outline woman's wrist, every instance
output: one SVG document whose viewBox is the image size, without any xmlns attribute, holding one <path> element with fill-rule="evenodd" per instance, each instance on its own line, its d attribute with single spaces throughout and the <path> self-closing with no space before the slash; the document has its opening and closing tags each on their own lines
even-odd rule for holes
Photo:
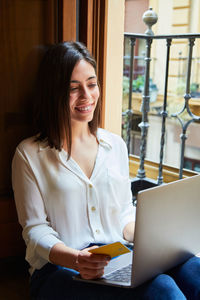
<svg viewBox="0 0 200 300">
<path fill-rule="evenodd" d="M 73 269 L 78 271 L 77 266 L 77 262 L 78 256 L 80 251 L 79 250 L 68 247 L 62 243 L 57 243 L 51 248 L 49 256 L 49 259 L 51 263 L 55 264 L 69 268 Z"/>
</svg>

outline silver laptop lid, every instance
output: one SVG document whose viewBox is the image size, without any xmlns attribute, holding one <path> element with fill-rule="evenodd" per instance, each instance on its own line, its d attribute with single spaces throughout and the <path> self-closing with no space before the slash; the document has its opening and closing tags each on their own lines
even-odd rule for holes
<svg viewBox="0 0 200 300">
<path fill-rule="evenodd" d="M 197 254 L 200 250 L 200 174 L 192 177 L 180 180 L 164 185 L 139 192 L 137 199 L 136 224 L 133 263 L 133 270 L 132 283 L 135 287 L 156 275 L 165 271 L 183 262 L 193 255 Z"/>
</svg>

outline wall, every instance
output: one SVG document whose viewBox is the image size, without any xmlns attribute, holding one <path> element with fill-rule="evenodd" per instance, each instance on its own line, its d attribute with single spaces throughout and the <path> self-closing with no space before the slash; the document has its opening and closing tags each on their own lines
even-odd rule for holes
<svg viewBox="0 0 200 300">
<path fill-rule="evenodd" d="M 190 22 L 190 31 L 193 32 L 199 33 L 200 31 L 200 1 L 198 0 L 193 0 L 191 3 Z M 194 50 L 194 55 L 197 55 L 195 56 L 200 57 L 200 39 L 197 39 L 195 43 L 196 46 Z M 198 66 L 199 68 L 199 65 Z"/>
<path fill-rule="evenodd" d="M 122 86 L 123 64 L 123 47 L 124 25 L 124 0 L 116 0 L 114 1 L 108 1 L 108 7 L 107 30 L 107 42 L 106 63 L 106 76 L 105 99 L 105 120 L 104 127 L 108 130 L 121 135 L 121 124 L 122 102 Z"/>
<path fill-rule="evenodd" d="M 158 15 L 158 21 L 156 26 L 153 26 L 153 30 L 155 34 L 171 34 L 192 33 L 196 33 L 200 32 L 200 23 L 199 19 L 200 9 L 200 0 L 170 0 L 166 1 L 158 0 L 150 0 L 149 3 L 154 9 Z M 188 56 L 188 42 L 185 38 L 181 40 L 174 40 L 171 47 L 170 54 L 170 63 L 169 74 L 168 91 L 171 93 L 176 94 L 178 85 L 182 84 L 185 80 L 184 75 L 181 81 L 178 74 L 185 75 L 186 61 L 180 63 L 179 58 L 179 53 L 182 52 L 182 57 Z M 155 41 L 152 46 L 152 56 L 156 57 L 155 70 L 155 82 L 159 88 L 161 95 L 163 92 L 164 84 L 164 80 L 163 76 L 165 69 L 165 63 L 166 47 L 165 42 Z M 193 57 L 200 56 L 200 40 L 196 40 L 195 45 L 193 49 Z M 194 66 L 193 75 L 191 79 L 195 81 L 197 76 L 196 73 L 198 73 L 199 66 L 194 62 Z"/>
<path fill-rule="evenodd" d="M 166 41 L 154 40 L 152 49 L 153 47 L 152 53 L 153 55 L 156 59 L 154 76 L 155 76 L 154 80 L 156 83 L 159 89 L 161 94 L 163 94 L 164 79 L 165 69 L 166 44 Z M 156 12 L 158 16 L 157 26 L 157 30 L 156 34 L 161 35 L 166 34 L 170 34 L 171 32 L 172 7 L 172 0 L 168 0 L 161 3 L 158 4 L 160 4 Z M 154 26 L 153 29 L 154 31 Z"/>
<path fill-rule="evenodd" d="M 142 17 L 144 13 L 148 8 L 149 0 L 135 0 L 133 1 L 129 0 L 125 2 L 125 15 L 124 30 L 125 32 L 144 33 L 146 29 L 146 25 L 144 23 L 142 19 Z"/>
<path fill-rule="evenodd" d="M 181 146 L 181 140 L 180 135 L 182 132 L 180 124 L 177 120 L 169 117 L 166 121 L 166 132 L 165 139 L 164 156 L 163 163 L 167 165 L 179 168 L 180 164 Z M 149 124 L 150 124 L 148 132 L 147 144 L 146 159 L 159 163 L 160 155 L 160 150 L 161 128 L 161 117 L 149 115 Z M 199 135 L 199 123 L 193 123 L 189 125 L 187 132 L 187 137 L 185 147 L 185 157 L 188 157 L 192 159 L 199 160 L 200 155 L 199 140 L 200 142 Z"/>
</svg>

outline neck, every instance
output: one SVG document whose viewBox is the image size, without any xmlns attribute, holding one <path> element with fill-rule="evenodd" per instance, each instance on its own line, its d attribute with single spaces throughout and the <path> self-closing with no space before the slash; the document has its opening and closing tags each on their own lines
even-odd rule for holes
<svg viewBox="0 0 200 300">
<path fill-rule="evenodd" d="M 73 122 L 71 123 L 72 133 L 72 148 L 73 148 L 75 144 L 79 143 L 83 143 L 89 139 L 94 138 L 95 138 L 92 134 L 91 136 L 90 130 L 88 124 L 89 123 L 77 122 Z M 67 146 L 66 140 L 64 140 L 63 147 L 66 151 L 68 151 Z"/>
<path fill-rule="evenodd" d="M 78 122 L 72 122 L 72 144 L 73 142 L 73 141 L 78 139 L 81 140 L 90 135 L 90 131 L 89 128 L 88 123 Z"/>
</svg>

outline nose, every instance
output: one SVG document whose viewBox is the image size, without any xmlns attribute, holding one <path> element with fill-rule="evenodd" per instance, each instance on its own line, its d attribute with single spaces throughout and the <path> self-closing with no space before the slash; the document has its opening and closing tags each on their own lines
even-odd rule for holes
<svg viewBox="0 0 200 300">
<path fill-rule="evenodd" d="M 83 86 L 81 91 L 81 95 L 83 99 L 90 99 L 91 97 L 90 92 L 87 86 Z"/>
</svg>

